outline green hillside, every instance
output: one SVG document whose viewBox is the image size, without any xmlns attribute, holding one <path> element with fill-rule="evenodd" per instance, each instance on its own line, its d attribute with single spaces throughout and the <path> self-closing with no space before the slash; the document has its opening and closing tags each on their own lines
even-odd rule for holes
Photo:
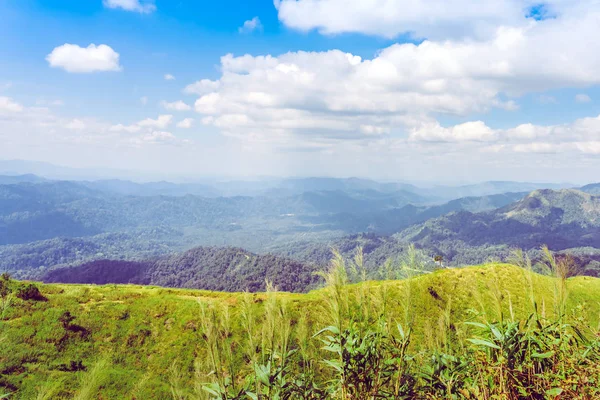
<svg viewBox="0 0 600 400">
<path fill-rule="evenodd" d="M 312 335 L 331 324 L 331 298 L 336 289 L 343 294 L 342 323 L 351 326 L 351 321 L 372 324 L 381 316 L 389 324 L 401 323 L 405 327 L 412 327 L 412 340 L 409 349 L 418 358 L 426 351 L 464 345 L 464 338 L 475 335 L 477 328 L 462 323 L 468 321 L 525 320 L 533 311 L 532 295 L 537 303 L 540 317 L 553 318 L 560 280 L 531 273 L 519 267 L 503 264 L 493 264 L 483 266 L 439 271 L 402 281 L 368 282 L 336 288 L 332 286 L 305 294 L 271 293 L 256 294 L 226 293 L 142 286 L 38 284 L 42 297 L 36 300 L 24 300 L 10 295 L 12 302 L 3 301 L 4 309 L 0 332 L 0 387 L 19 399 L 42 398 L 92 398 L 115 399 L 119 398 L 160 399 L 171 398 L 173 390 L 179 393 L 177 398 L 196 398 L 209 395 L 197 385 L 215 379 L 210 363 L 211 335 L 218 331 L 220 347 L 239 374 L 247 368 L 251 357 L 258 356 L 271 340 L 272 347 L 282 333 L 289 333 L 286 347 L 299 349 L 300 354 L 316 359 L 324 354 L 323 343 Z M 597 331 L 600 313 L 600 278 L 576 277 L 567 280 L 566 319 L 592 337 Z M 12 281 L 10 285 L 14 295 L 25 283 Z M 320 364 L 314 368 L 320 374 L 328 375 L 327 368 Z"/>
<path fill-rule="evenodd" d="M 83 264 L 77 267 L 71 267 L 52 270 L 41 279 L 46 283 L 115 284 L 137 284 L 231 292 L 242 291 L 258 292 L 265 290 L 265 280 L 269 280 L 282 291 L 291 292 L 305 292 L 318 286 L 319 278 L 315 274 L 316 267 L 269 254 L 259 255 L 237 248 L 196 247 L 181 254 L 146 260 L 142 262 L 132 262 L 116 260 L 101 260 Z"/>
</svg>

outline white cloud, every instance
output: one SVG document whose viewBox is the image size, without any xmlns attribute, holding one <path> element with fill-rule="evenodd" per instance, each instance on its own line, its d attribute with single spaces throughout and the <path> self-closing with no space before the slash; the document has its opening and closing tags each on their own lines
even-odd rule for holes
<svg viewBox="0 0 600 400">
<path fill-rule="evenodd" d="M 587 94 L 583 94 L 577 94 L 575 97 L 575 101 L 578 103 L 587 103 L 591 102 L 591 98 Z"/>
<path fill-rule="evenodd" d="M 306 31 L 315 29 L 324 34 L 358 33 L 381 36 L 392 38 L 404 33 L 409 33 L 416 37 L 432 39 L 454 37 L 485 37 L 492 33 L 498 26 L 507 25 L 524 26 L 532 20 L 527 18 L 528 10 L 541 3 L 530 0 L 440 0 L 418 1 L 394 0 L 275 0 L 279 18 L 282 23 L 291 28 Z M 591 0 L 572 1 L 558 0 L 549 0 L 542 3 L 550 15 L 576 15 L 591 9 L 598 10 L 598 3 Z"/>
<path fill-rule="evenodd" d="M 11 98 L 3 96 L 0 96 L 0 113 L 4 112 L 17 113 L 23 111 L 23 106 L 20 104 L 16 102 Z"/>
<path fill-rule="evenodd" d="M 86 127 L 86 125 L 82 120 L 78 119 L 74 119 L 70 121 L 64 126 L 68 129 L 73 130 L 84 130 Z"/>
<path fill-rule="evenodd" d="M 376 124 L 370 126 L 360 122 L 362 118 L 353 117 L 348 123 L 343 120 L 308 120 L 303 123 L 309 127 L 299 141 L 289 142 L 288 128 L 274 130 L 265 135 L 259 130 L 225 131 L 232 136 L 237 134 L 246 140 L 226 140 L 222 145 L 181 139 L 166 129 L 143 124 L 115 125 L 82 116 L 74 118 L 85 124 L 85 129 L 67 129 L 74 119 L 61 117 L 48 108 L 22 106 L 22 111 L 3 114 L 0 120 L 0 158 L 29 158 L 81 166 L 110 165 L 114 168 L 155 170 L 155 159 L 161 160 L 169 173 L 186 173 L 192 170 L 208 174 L 238 174 L 242 170 L 251 175 L 274 173 L 283 176 L 295 173 L 369 176 L 389 179 L 446 180 L 532 179 L 541 181 L 551 176 L 554 181 L 592 180 L 600 167 L 600 117 L 584 118 L 566 124 L 549 126 L 526 124 L 507 129 L 484 128 L 468 130 L 467 126 L 446 128 L 452 132 L 460 132 L 445 142 L 410 140 L 399 135 L 394 125 Z M 241 115 L 224 118 L 208 115 L 203 122 L 213 127 L 217 119 L 224 124 L 244 126 L 249 121 Z M 485 132 L 489 130 L 494 132 L 492 140 L 477 140 L 479 135 L 464 132 Z M 323 135 L 323 122 L 342 129 Z M 356 132 L 370 139 L 366 141 L 350 140 Z M 286 120 L 280 124 L 285 127 L 291 122 Z M 410 125 L 407 119 L 401 125 Z M 422 121 L 412 125 L 423 125 Z"/>
<path fill-rule="evenodd" d="M 157 119 L 148 118 L 144 120 L 138 122 L 137 125 L 141 127 L 150 127 L 158 129 L 163 129 L 170 125 L 172 121 L 173 117 L 172 115 L 160 115 Z"/>
<path fill-rule="evenodd" d="M 195 119 L 189 118 L 185 118 L 176 125 L 178 128 L 187 129 L 191 128 L 193 124 L 194 120 Z"/>
<path fill-rule="evenodd" d="M 360 131 L 367 135 L 382 135 L 390 133 L 390 128 L 388 127 L 381 126 L 365 125 L 361 125 L 360 127 Z"/>
<path fill-rule="evenodd" d="M 490 128 L 482 121 L 475 121 L 461 124 L 448 128 L 442 127 L 438 122 L 424 124 L 418 128 L 414 128 L 410 133 L 409 139 L 416 141 L 445 142 L 486 141 L 496 139 L 496 132 Z"/>
<path fill-rule="evenodd" d="M 115 125 L 112 125 L 109 129 L 110 131 L 115 132 L 123 132 L 134 133 L 138 132 L 142 129 L 140 126 L 136 125 L 128 125 L 119 124 Z"/>
<path fill-rule="evenodd" d="M 50 66 L 56 68 L 61 68 L 71 73 L 87 73 L 103 71 L 119 71 L 123 68 L 119 64 L 119 54 L 115 52 L 112 48 L 104 44 L 97 46 L 91 43 L 87 48 L 83 48 L 77 45 L 71 44 L 65 44 L 55 48 L 46 58 Z"/>
<path fill-rule="evenodd" d="M 120 161 L 130 157 L 138 157 L 135 164 L 142 163 L 146 160 L 154 160 L 158 157 L 164 157 L 164 151 L 173 153 L 194 149 L 193 143 L 188 140 L 182 140 L 164 130 L 151 127 L 140 127 L 136 124 L 132 126 L 112 126 L 107 122 L 83 116 L 67 118 L 61 116 L 52 109 L 36 106 L 20 106 L 18 112 L 6 112 L 0 107 L 0 158 L 34 159 L 75 166 L 87 166 L 92 167 L 103 164 L 114 168 Z M 133 169 L 135 165 L 131 164 L 125 169 Z M 172 157 L 180 159 L 180 154 Z M 14 109 L 12 100 L 10 108 Z"/>
<path fill-rule="evenodd" d="M 565 150 L 565 146 L 560 144 L 543 142 L 535 143 L 519 144 L 513 146 L 512 150 L 519 153 L 533 153 L 550 154 L 555 153 L 561 150 Z"/>
<path fill-rule="evenodd" d="M 137 123 L 129 125 L 122 124 L 118 124 L 110 126 L 109 130 L 113 132 L 119 132 L 136 133 L 145 130 L 165 129 L 171 124 L 173 117 L 172 115 L 159 115 L 157 119 L 153 119 L 149 118 L 139 121 Z"/>
<path fill-rule="evenodd" d="M 175 80 L 176 78 L 171 74 L 165 74 L 164 77 L 164 79 L 169 81 L 171 80 Z"/>
<path fill-rule="evenodd" d="M 580 153 L 590 155 L 600 155 L 600 116 L 588 118 L 581 118 L 567 124 L 545 126 L 530 124 L 524 124 L 508 129 L 492 129 L 481 121 L 468 122 L 449 127 L 442 127 L 438 122 L 426 124 L 411 131 L 409 137 L 409 142 L 417 143 L 421 146 L 428 146 L 443 143 L 447 151 L 452 145 L 460 147 L 465 145 L 480 146 L 480 150 L 487 152 L 499 153 L 508 152 L 546 154 L 563 154 Z M 469 156 L 478 149 L 472 147 L 469 152 Z"/>
<path fill-rule="evenodd" d="M 176 137 L 172 133 L 164 131 L 153 131 L 148 133 L 147 133 L 137 137 L 131 138 L 130 142 L 135 145 L 153 144 L 166 143 L 173 143 L 177 141 Z"/>
<path fill-rule="evenodd" d="M 127 11 L 131 11 L 146 14 L 154 12 L 156 10 L 156 6 L 150 2 L 140 2 L 140 0 L 102 0 L 105 7 L 113 9 L 119 8 Z"/>
<path fill-rule="evenodd" d="M 596 140 L 598 141 L 579 142 L 575 142 L 574 144 L 577 150 L 579 150 L 581 153 L 593 155 L 600 155 L 600 140 Z"/>
<path fill-rule="evenodd" d="M 315 143 L 327 140 L 376 140 L 375 132 L 394 133 L 410 132 L 434 121 L 433 117 L 441 113 L 463 117 L 497 108 L 508 110 L 518 109 L 517 98 L 528 93 L 541 93 L 544 97 L 549 90 L 571 87 L 583 87 L 600 84 L 600 42 L 592 39 L 600 33 L 600 13 L 593 10 L 576 18 L 569 14 L 542 21 L 530 21 L 520 27 L 499 27 L 491 37 L 480 40 L 466 39 L 395 44 L 383 49 L 369 60 L 337 50 L 322 52 L 291 52 L 277 56 L 227 55 L 221 58 L 221 76 L 216 80 L 204 79 L 187 86 L 183 91 L 199 95 L 194 105 L 204 124 L 218 128 L 225 134 L 256 142 L 289 143 Z M 446 132 L 437 127 L 437 136 L 453 137 L 486 138 L 489 132 Z M 464 129 L 482 128 L 471 124 Z"/>
<path fill-rule="evenodd" d="M 140 98 L 140 101 L 142 105 L 146 105 L 148 102 L 148 97 L 146 96 L 144 96 Z"/>
<path fill-rule="evenodd" d="M 250 20 L 245 21 L 243 25 L 242 26 L 238 28 L 238 32 L 243 34 L 247 34 L 251 33 L 255 31 L 262 31 L 263 27 L 259 18 L 260 17 L 255 17 Z"/>
<path fill-rule="evenodd" d="M 201 80 L 196 82 L 188 85 L 184 88 L 184 93 L 189 94 L 193 94 L 202 95 L 210 93 L 219 89 L 220 85 L 220 81 L 214 81 L 206 79 Z"/>
<path fill-rule="evenodd" d="M 168 110 L 177 111 L 188 111 L 192 109 L 192 107 L 180 100 L 179 101 L 171 102 L 162 101 L 161 103 L 162 107 Z"/>
</svg>

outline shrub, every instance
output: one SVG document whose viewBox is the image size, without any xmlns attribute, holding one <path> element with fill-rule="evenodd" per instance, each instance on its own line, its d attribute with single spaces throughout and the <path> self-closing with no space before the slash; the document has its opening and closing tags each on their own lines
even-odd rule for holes
<svg viewBox="0 0 600 400">
<path fill-rule="evenodd" d="M 32 284 L 25 284 L 17 289 L 16 296 L 21 299 L 27 301 L 31 300 L 32 301 L 47 301 L 46 297 L 42 295 L 39 289 L 36 285 Z"/>
</svg>

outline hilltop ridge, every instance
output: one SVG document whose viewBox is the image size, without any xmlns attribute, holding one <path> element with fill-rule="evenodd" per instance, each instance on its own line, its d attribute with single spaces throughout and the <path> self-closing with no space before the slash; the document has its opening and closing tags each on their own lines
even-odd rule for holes
<svg viewBox="0 0 600 400">
<path fill-rule="evenodd" d="M 536 190 L 517 202 L 495 210 L 479 213 L 473 213 L 466 211 L 459 211 L 415 225 L 395 235 L 400 242 L 412 242 L 422 247 L 438 249 L 442 254 L 451 250 L 453 254 L 464 252 L 466 248 L 501 246 L 505 248 L 513 247 L 527 249 L 538 248 L 544 244 L 556 251 L 581 247 L 600 247 L 600 197 L 572 189 L 562 190 Z"/>
<path fill-rule="evenodd" d="M 103 398 L 120 398 L 133 392 L 138 399 L 167 399 L 171 394 L 173 365 L 177 365 L 182 385 L 193 388 L 196 379 L 193 366 L 202 353 L 205 342 L 202 338 L 202 310 L 226 310 L 231 326 L 227 340 L 244 344 L 243 315 L 244 304 L 250 304 L 257 318 L 258 332 L 267 322 L 260 317 L 274 294 L 259 293 L 251 295 L 130 285 L 82 285 L 51 284 L 39 286 L 41 295 L 48 300 L 35 302 L 17 299 L 5 316 L 0 344 L 0 385 L 18 393 L 21 398 L 32 398 L 42 387 L 60 387 L 54 398 L 70 398 L 80 390 L 82 377 L 88 377 L 99 358 L 107 360 L 103 373 L 106 378 L 98 389 Z M 447 269 L 401 281 L 368 282 L 348 286 L 348 299 L 367 295 L 376 300 L 384 293 L 392 299 L 386 312 L 390 320 L 405 321 L 407 312 L 412 316 L 412 346 L 419 349 L 444 334 L 437 327 L 442 323 L 463 326 L 462 322 L 473 318 L 473 309 L 490 320 L 497 320 L 503 316 L 525 320 L 533 311 L 528 293 L 532 289 L 542 313 L 551 315 L 555 282 L 554 278 L 534 274 L 513 265 L 492 264 L 458 269 Z M 305 294 L 275 293 L 281 303 L 286 305 L 288 318 L 297 322 L 292 329 L 306 329 L 309 337 L 328 324 L 328 315 L 323 309 L 327 290 L 321 289 Z M 568 315 L 583 307 L 590 326 L 597 326 L 600 313 L 600 278 L 576 277 L 566 281 L 569 292 L 567 307 Z M 67 332 L 67 340 L 57 346 L 65 326 L 85 332 L 85 336 Z M 67 310 L 72 318 L 64 325 L 59 318 Z M 315 350 L 323 344 L 314 340 Z"/>
</svg>

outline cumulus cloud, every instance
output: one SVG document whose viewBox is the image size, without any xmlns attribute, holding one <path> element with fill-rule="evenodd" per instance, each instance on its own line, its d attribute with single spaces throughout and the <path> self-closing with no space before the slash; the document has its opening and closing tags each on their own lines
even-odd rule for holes
<svg viewBox="0 0 600 400">
<path fill-rule="evenodd" d="M 302 140 L 290 143 L 286 124 L 262 137 L 260 130 L 230 130 L 228 134 L 239 134 L 245 141 L 231 140 L 216 148 L 205 142 L 200 147 L 190 140 L 182 140 L 165 128 L 158 128 L 156 123 L 139 123 L 111 125 L 107 122 L 86 117 L 62 118 L 46 107 L 28 107 L 24 105 L 20 112 L 0 113 L 0 157 L 22 157 L 34 155 L 40 159 L 49 154 L 57 155 L 53 162 L 64 160 L 101 164 L 107 160 L 129 160 L 137 155 L 135 162 L 126 167 L 140 166 L 145 161 L 144 168 L 153 169 L 152 159 L 162 156 L 169 171 L 185 172 L 193 168 L 202 171 L 237 173 L 242 168 L 253 174 L 265 174 L 274 171 L 284 176 L 302 168 L 308 173 L 321 174 L 325 171 L 335 175 L 366 175 L 399 179 L 399 174 L 416 179 L 467 179 L 471 180 L 498 179 L 544 179 L 549 173 L 557 180 L 592 179 L 600 164 L 600 117 L 582 118 L 567 124 L 549 125 L 524 124 L 508 129 L 498 129 L 475 122 L 460 124 L 456 127 L 430 122 L 414 121 L 409 124 L 421 127 L 429 124 L 438 130 L 448 130 L 440 136 L 443 141 L 401 137 L 392 125 L 378 124 L 374 125 L 360 124 L 361 119 L 328 121 L 334 132 L 323 136 L 321 121 L 307 121 L 305 126 L 314 126 L 303 131 Z M 248 121 L 242 116 L 232 116 L 227 123 L 244 125 Z M 203 116 L 203 124 L 214 125 L 214 116 Z M 355 131 L 369 140 L 363 142 L 354 140 Z M 70 129 L 66 126 L 76 127 L 84 124 L 85 129 Z M 197 164 L 209 156 L 210 163 Z M 276 131 L 281 136 L 272 137 Z M 272 147 L 274 138 L 277 148 Z"/>
<path fill-rule="evenodd" d="M 156 10 L 156 6 L 150 2 L 140 2 L 140 0 L 102 0 L 105 7 L 113 9 L 119 8 L 128 11 L 136 12 L 144 14 L 148 14 L 153 12 Z"/>
<path fill-rule="evenodd" d="M 221 76 L 215 80 L 203 79 L 187 86 L 183 92 L 199 96 L 194 105 L 195 110 L 202 115 L 202 123 L 220 129 L 224 134 L 258 142 L 279 142 L 302 141 L 306 144 L 338 139 L 371 140 L 378 136 L 419 130 L 425 124 L 435 122 L 434 117 L 441 113 L 463 117 L 495 108 L 514 110 L 518 108 L 517 98 L 528 93 L 542 93 L 553 89 L 600 84 L 600 42 L 594 41 L 600 25 L 600 12 L 589 12 L 576 18 L 566 15 L 542 21 L 531 20 L 522 27 L 499 27 L 492 36 L 484 40 L 466 39 L 395 44 L 383 49 L 370 59 L 337 50 L 318 52 L 291 52 L 277 56 L 229 55 L 221 57 Z M 490 135 L 480 124 L 470 124 L 455 133 L 429 127 L 439 138 L 461 136 L 482 140 Z"/>
<path fill-rule="evenodd" d="M 173 117 L 172 115 L 159 115 L 157 119 L 147 118 L 136 123 L 128 125 L 122 124 L 118 124 L 110 126 L 109 130 L 113 132 L 121 132 L 136 133 L 141 131 L 150 129 L 151 130 L 159 129 L 160 130 L 167 128 L 171 124 Z"/>
<path fill-rule="evenodd" d="M 139 146 L 139 145 L 150 144 L 169 143 L 173 143 L 177 141 L 176 137 L 172 133 L 164 131 L 153 131 L 148 133 L 147 133 L 137 137 L 131 138 L 130 141 L 133 144 Z"/>
<path fill-rule="evenodd" d="M 262 31 L 263 27 L 259 17 L 255 17 L 250 20 L 245 21 L 243 25 L 242 26 L 238 28 L 238 32 L 243 34 L 247 34 L 251 33 L 255 31 Z"/>
<path fill-rule="evenodd" d="M 566 124 L 544 126 L 529 123 L 506 129 L 492 129 L 481 121 L 469 122 L 448 127 L 442 127 L 438 122 L 425 124 L 412 130 L 409 135 L 409 142 L 424 144 L 439 143 L 460 145 L 469 144 L 479 145 L 482 151 L 498 153 L 507 152 L 546 154 L 567 153 L 581 153 L 591 155 L 600 154 L 600 116 L 597 117 L 582 118 Z"/>
<path fill-rule="evenodd" d="M 543 13 L 539 13 L 539 2 L 528 0 L 480 0 L 475 2 L 468 0 L 444 0 L 422 1 L 388 0 L 274 0 L 280 21 L 290 28 L 305 31 L 315 29 L 324 34 L 359 33 L 393 38 L 401 34 L 408 33 L 415 37 L 432 39 L 454 37 L 486 37 L 499 26 L 508 25 L 525 25 L 534 20 L 556 15 L 560 16 L 578 14 L 590 8 L 598 9 L 598 3 L 593 0 L 570 1 L 560 0 L 549 0 L 544 2 Z"/>
<path fill-rule="evenodd" d="M 158 129 L 151 126 L 141 127 L 136 124 L 130 125 L 111 125 L 109 122 L 83 116 L 73 117 L 63 117 L 58 113 L 59 109 L 52 109 L 47 107 L 22 105 L 15 109 L 12 99 L 8 103 L 12 111 L 4 111 L 5 99 L 0 100 L 0 158 L 31 158 L 53 162 L 65 162 L 91 166 L 105 163 L 112 164 L 138 153 L 140 157 L 137 162 L 155 158 L 158 154 L 162 155 L 164 151 L 176 152 L 178 148 L 191 149 L 193 145 L 190 141 L 180 139 L 162 129 Z"/>
<path fill-rule="evenodd" d="M 575 97 L 575 101 L 578 103 L 587 103 L 591 102 L 591 98 L 587 94 L 583 94 L 577 94 Z"/>
<path fill-rule="evenodd" d="M 142 129 L 141 126 L 135 125 L 128 125 L 119 124 L 115 125 L 112 125 L 109 129 L 110 131 L 115 132 L 125 132 L 134 133 L 138 132 Z"/>
<path fill-rule="evenodd" d="M 484 141 L 494 140 L 497 134 L 482 121 L 475 121 L 461 124 L 446 128 L 441 126 L 438 122 L 425 124 L 417 128 L 413 128 L 409 136 L 411 140 L 420 141 L 445 142 Z"/>
<path fill-rule="evenodd" d="M 574 144 L 576 148 L 576 149 L 580 151 L 581 153 L 593 155 L 600 155 L 600 140 L 596 140 L 598 141 L 576 142 Z"/>
<path fill-rule="evenodd" d="M 61 68 L 70 73 L 87 73 L 105 71 L 119 71 L 123 68 L 119 64 L 119 54 L 109 46 L 102 44 L 98 46 L 91 44 L 85 48 L 72 44 L 65 44 L 56 48 L 45 58 L 52 68 Z"/>
<path fill-rule="evenodd" d="M 16 102 L 11 98 L 3 96 L 0 96 L 0 112 L 4 112 L 17 113 L 23 111 L 23 106 L 20 104 Z"/>
<path fill-rule="evenodd" d="M 157 119 L 148 118 L 138 122 L 137 125 L 141 127 L 149 127 L 159 129 L 163 129 L 167 127 L 171 124 L 173 117 L 172 115 L 159 115 Z"/>
<path fill-rule="evenodd" d="M 164 77 L 164 79 L 168 81 L 175 80 L 176 78 L 171 74 L 165 74 Z"/>
<path fill-rule="evenodd" d="M 179 122 L 178 122 L 176 126 L 179 128 L 188 129 L 192 127 L 194 120 L 195 119 L 190 118 L 186 118 Z"/>
<path fill-rule="evenodd" d="M 177 111 L 188 111 L 192 109 L 192 107 L 180 100 L 179 101 L 171 102 L 162 101 L 161 103 L 162 107 L 168 110 Z"/>
<path fill-rule="evenodd" d="M 219 89 L 220 85 L 220 81 L 214 81 L 207 79 L 204 79 L 188 85 L 184 88 L 184 93 L 189 94 L 203 95 L 210 93 Z"/>
</svg>

